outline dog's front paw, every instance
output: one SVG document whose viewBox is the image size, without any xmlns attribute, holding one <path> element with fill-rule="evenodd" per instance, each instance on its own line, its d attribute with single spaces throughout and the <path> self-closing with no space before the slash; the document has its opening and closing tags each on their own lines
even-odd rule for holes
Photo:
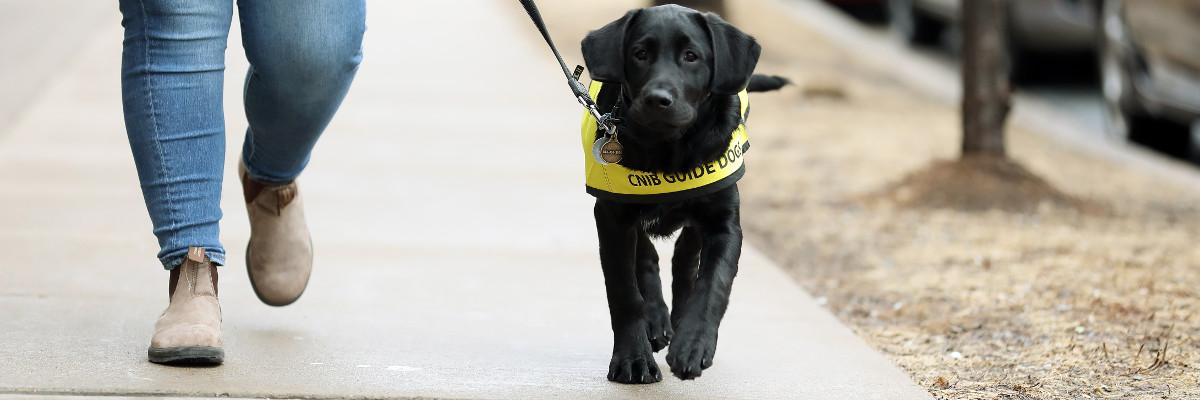
<svg viewBox="0 0 1200 400">
<path fill-rule="evenodd" d="M 703 370 L 712 365 L 717 339 L 716 330 L 707 327 L 695 328 L 681 327 L 671 344 L 666 359 L 672 373 L 680 379 L 689 380 L 701 376 Z"/>
<path fill-rule="evenodd" d="M 655 353 L 664 348 L 670 343 L 674 333 L 671 323 L 669 312 L 665 303 L 652 304 L 648 303 L 645 310 L 646 317 L 647 335 L 652 349 Z"/>
<path fill-rule="evenodd" d="M 647 349 L 638 351 L 628 352 L 616 350 L 610 362 L 609 370 L 607 378 L 611 381 L 626 384 L 647 384 L 661 381 L 662 376 L 652 352 Z"/>
</svg>

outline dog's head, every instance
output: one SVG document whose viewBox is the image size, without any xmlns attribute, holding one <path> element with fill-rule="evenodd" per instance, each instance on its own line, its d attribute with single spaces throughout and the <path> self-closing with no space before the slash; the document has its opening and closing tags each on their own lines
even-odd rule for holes
<svg viewBox="0 0 1200 400">
<path fill-rule="evenodd" d="M 744 89 L 750 80 L 760 54 L 761 49 L 754 39 L 714 14 L 701 12 L 675 5 L 667 5 L 630 11 L 621 18 L 589 33 L 582 43 L 582 52 L 593 79 L 606 83 L 623 85 L 626 97 L 627 119 L 637 127 L 638 140 L 655 142 L 677 140 L 697 119 L 702 104 L 712 95 L 733 95 Z"/>
</svg>

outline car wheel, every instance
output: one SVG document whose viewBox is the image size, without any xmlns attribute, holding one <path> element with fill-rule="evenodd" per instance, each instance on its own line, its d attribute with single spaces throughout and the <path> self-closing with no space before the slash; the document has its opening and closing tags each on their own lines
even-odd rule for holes
<svg viewBox="0 0 1200 400">
<path fill-rule="evenodd" d="M 1030 52 L 1026 50 L 1010 35 L 1007 40 L 1007 53 L 1005 59 L 1006 65 L 1005 65 L 1011 84 L 1018 85 L 1022 85 L 1031 82 L 1037 70 L 1039 60 Z"/>
<path fill-rule="evenodd" d="M 1120 13 L 1122 5 L 1120 0 L 1109 0 L 1104 2 L 1099 18 L 1099 67 L 1101 78 L 1102 93 L 1104 98 L 1107 130 L 1110 136 L 1119 140 L 1127 140 L 1133 136 L 1146 118 L 1136 111 L 1135 97 L 1132 92 L 1133 86 L 1130 73 L 1127 69 L 1126 55 L 1129 47 L 1125 26 Z"/>
<path fill-rule="evenodd" d="M 888 0 L 888 12 L 891 28 L 903 39 L 909 44 L 926 45 L 938 44 L 946 27 L 946 23 L 916 8 L 912 0 Z"/>
<path fill-rule="evenodd" d="M 1189 144 L 1189 150 L 1188 159 L 1194 163 L 1200 164 L 1200 119 L 1192 122 L 1190 127 Z"/>
</svg>

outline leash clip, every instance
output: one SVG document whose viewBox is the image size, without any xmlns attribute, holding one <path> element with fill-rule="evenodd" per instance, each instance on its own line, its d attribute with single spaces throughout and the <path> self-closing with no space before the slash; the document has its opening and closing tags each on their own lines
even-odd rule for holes
<svg viewBox="0 0 1200 400">
<path fill-rule="evenodd" d="M 619 118 L 614 116 L 611 113 L 602 115 L 600 119 L 597 120 L 599 125 L 603 127 L 607 133 L 608 136 L 612 137 L 616 137 L 617 126 L 621 121 Z"/>
<path fill-rule="evenodd" d="M 587 109 L 590 114 L 597 122 L 600 127 L 604 128 L 608 136 L 615 135 L 616 129 L 616 125 L 620 122 L 619 118 L 614 117 L 610 114 L 604 114 L 599 111 L 594 102 L 589 98 L 582 96 L 577 96 L 577 101 Z"/>
</svg>

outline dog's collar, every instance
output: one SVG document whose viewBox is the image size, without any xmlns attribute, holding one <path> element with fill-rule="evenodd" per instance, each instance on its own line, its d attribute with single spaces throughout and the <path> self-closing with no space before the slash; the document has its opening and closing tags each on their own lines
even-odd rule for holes
<svg viewBox="0 0 1200 400">
<path fill-rule="evenodd" d="M 659 203 L 686 200 L 713 193 L 733 185 L 743 176 L 745 169 L 743 156 L 750 146 L 745 121 L 749 105 L 748 93 L 744 90 L 738 94 L 741 121 L 732 133 L 729 146 L 719 159 L 700 164 L 683 173 L 669 173 L 640 171 L 627 168 L 618 164 L 602 164 L 596 161 L 591 150 L 596 139 L 599 127 L 595 118 L 589 113 L 585 113 L 582 126 L 582 144 L 585 163 L 586 188 L 588 193 L 601 199 L 632 203 Z M 603 84 L 593 80 L 589 86 L 589 97 L 594 100 L 598 97 Z"/>
</svg>

